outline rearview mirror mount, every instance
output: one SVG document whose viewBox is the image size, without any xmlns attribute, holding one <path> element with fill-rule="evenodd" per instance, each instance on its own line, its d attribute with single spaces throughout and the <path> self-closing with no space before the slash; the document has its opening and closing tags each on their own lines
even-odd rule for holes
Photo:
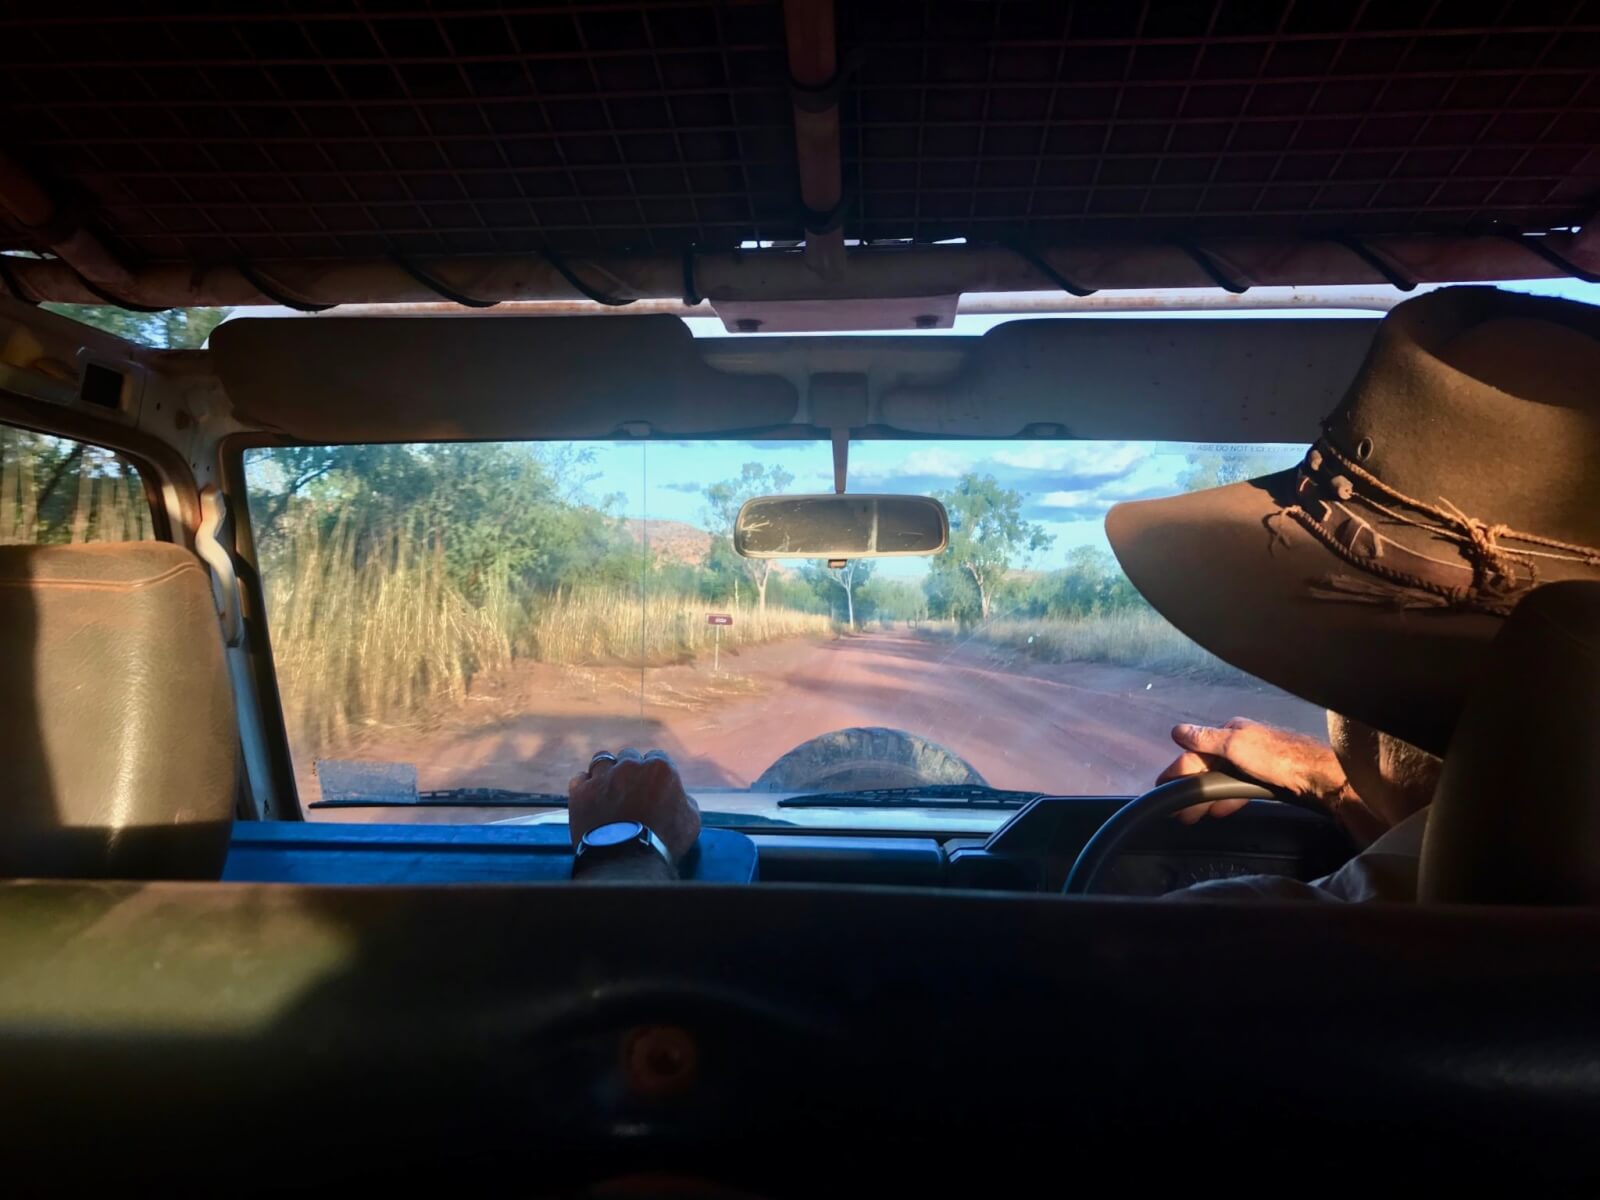
<svg viewBox="0 0 1600 1200">
<path fill-rule="evenodd" d="M 949 532 L 948 516 L 942 503 L 933 498 L 913 495 L 826 494 L 764 496 L 747 501 L 739 510 L 734 529 L 735 552 L 746 558 L 816 558 L 833 560 L 935 555 L 947 547 Z"/>
</svg>

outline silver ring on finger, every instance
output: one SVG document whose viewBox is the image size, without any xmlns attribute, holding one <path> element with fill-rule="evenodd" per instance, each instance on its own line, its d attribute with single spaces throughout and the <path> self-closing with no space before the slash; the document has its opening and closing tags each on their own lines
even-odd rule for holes
<svg viewBox="0 0 1600 1200">
<path fill-rule="evenodd" d="M 594 767 L 602 763 L 606 763 L 614 765 L 618 760 L 617 755 L 609 751 L 601 750 L 596 752 L 592 755 L 588 770 L 592 771 Z"/>
</svg>

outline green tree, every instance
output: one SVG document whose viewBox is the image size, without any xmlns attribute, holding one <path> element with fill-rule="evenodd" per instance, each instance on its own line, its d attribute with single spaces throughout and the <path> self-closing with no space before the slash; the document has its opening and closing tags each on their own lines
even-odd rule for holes
<svg viewBox="0 0 1600 1200">
<path fill-rule="evenodd" d="M 977 619 L 979 615 L 979 594 L 970 577 L 952 568 L 940 568 L 940 559 L 935 559 L 922 583 L 928 613 L 931 617 L 952 619 L 965 624 Z"/>
<path fill-rule="evenodd" d="M 347 445 L 343 446 L 285 446 L 251 454 L 250 504 L 252 525 L 258 540 L 268 546 L 281 532 L 281 526 L 295 501 L 320 494 L 331 500 L 359 503 L 369 516 L 374 508 L 394 513 L 427 500 L 436 486 L 424 457 L 409 447 L 396 445 Z"/>
<path fill-rule="evenodd" d="M 757 590 L 759 612 L 765 614 L 768 585 L 772 574 L 773 560 L 740 558 L 732 551 L 732 538 L 738 511 L 746 501 L 762 495 L 782 493 L 794 480 L 793 475 L 779 466 L 748 462 L 742 465 L 740 477 L 710 485 L 702 490 L 706 501 L 705 520 L 713 535 L 713 542 L 707 556 L 708 569 L 737 570 L 750 580 Z"/>
<path fill-rule="evenodd" d="M 1287 465 L 1268 453 L 1246 448 L 1195 451 L 1186 454 L 1187 469 L 1178 476 L 1179 487 L 1186 492 L 1203 490 L 1249 480 L 1278 470 Z"/>
<path fill-rule="evenodd" d="M 0 544 L 57 544 L 147 539 L 152 536 L 151 511 L 136 470 L 113 451 L 71 440 L 0 425 Z"/>
<path fill-rule="evenodd" d="M 809 563 L 801 569 L 804 576 L 818 593 L 826 598 L 833 588 L 837 588 L 843 597 L 847 628 L 853 631 L 856 627 L 856 599 L 858 590 L 864 588 L 871 580 L 875 566 L 874 559 L 850 559 L 839 567 L 828 566 L 820 563 Z"/>
<path fill-rule="evenodd" d="M 480 600 L 495 580 L 541 590 L 581 583 L 613 583 L 638 577 L 641 550 L 604 508 L 580 501 L 564 475 L 585 465 L 571 457 L 554 460 L 540 447 L 511 444 L 445 443 L 419 446 L 286 447 L 253 452 L 249 461 L 252 522 L 267 556 L 299 521 L 319 522 L 326 532 L 341 523 L 354 541 L 358 560 L 400 531 L 410 545 L 440 545 L 449 576 L 469 599 Z"/>
<path fill-rule="evenodd" d="M 50 302 L 41 306 L 48 311 L 57 313 L 138 344 L 163 349 L 197 349 L 203 346 L 212 332 L 232 310 L 225 308 L 190 308 L 170 309 L 155 313 L 139 313 L 112 306 L 93 306 Z"/>
<path fill-rule="evenodd" d="M 1067 552 L 1065 567 L 1048 577 L 1046 602 L 1048 615 L 1056 617 L 1082 617 L 1140 606 L 1143 601 L 1109 553 L 1097 547 L 1080 545 Z"/>
<path fill-rule="evenodd" d="M 1021 516 L 1022 494 L 1000 486 L 992 475 L 963 474 L 954 488 L 936 495 L 948 509 L 950 521 L 950 542 L 945 552 L 934 559 L 930 570 L 960 573 L 970 580 L 977 593 L 979 618 L 989 620 L 994 589 L 1015 561 L 1048 548 L 1054 539 L 1039 525 L 1025 521 Z"/>
<path fill-rule="evenodd" d="M 929 609 L 928 600 L 921 589 L 908 580 L 875 577 L 857 590 L 858 608 L 866 615 L 881 621 L 915 622 L 927 618 Z"/>
</svg>

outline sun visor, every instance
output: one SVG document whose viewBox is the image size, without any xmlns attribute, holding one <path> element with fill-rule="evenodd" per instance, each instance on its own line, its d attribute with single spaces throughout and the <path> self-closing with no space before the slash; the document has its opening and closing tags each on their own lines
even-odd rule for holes
<svg viewBox="0 0 1600 1200">
<path fill-rule="evenodd" d="M 1334 407 L 1359 368 L 1378 325 L 1378 320 L 1238 317 L 1226 319 L 1097 319 L 1016 321 L 993 328 L 968 351 L 964 368 L 946 381 L 890 388 L 881 396 L 881 419 L 887 426 L 928 435 L 1011 437 L 1022 433 L 1090 439 L 1125 438 L 1183 441 L 1310 441 L 1317 435 L 1319 419 Z"/>
<path fill-rule="evenodd" d="M 399 317 L 242 319 L 225 322 L 211 337 L 211 357 L 239 421 L 310 442 L 370 441 L 379 436 L 394 441 L 602 437 L 624 431 L 671 435 L 725 433 L 786 424 L 795 418 L 798 393 L 782 376 L 725 374 L 705 363 L 688 329 L 674 316 L 648 315 L 635 317 Z"/>
</svg>

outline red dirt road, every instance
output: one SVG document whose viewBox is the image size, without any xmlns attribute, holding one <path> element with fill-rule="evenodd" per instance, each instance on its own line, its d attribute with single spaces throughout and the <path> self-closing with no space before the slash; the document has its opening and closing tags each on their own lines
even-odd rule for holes
<svg viewBox="0 0 1600 1200">
<path fill-rule="evenodd" d="M 899 631 L 859 635 L 828 642 L 787 642 L 723 655 L 720 676 L 706 662 L 645 669 L 640 706 L 641 670 L 627 667 L 565 668 L 530 663 L 477 683 L 456 718 L 432 730 L 373 731 L 326 756 L 416 763 L 422 788 L 475 786 L 558 792 L 597 747 L 660 747 L 672 754 L 690 785 L 745 787 L 779 756 L 812 736 L 853 725 L 885 725 L 921 734 L 963 756 L 995 787 L 1086 793 L 1140 793 L 1173 755 L 1168 730 L 1179 721 L 1219 721 L 1238 714 L 1309 732 L 1323 731 L 1321 710 L 1264 687 L 1194 683 L 1127 668 L 1088 664 L 1046 664 L 982 643 L 944 640 Z M 424 820 L 502 819 L 506 812 L 432 810 Z M 394 820 L 396 813 L 357 810 L 317 814 L 325 818 Z M 302 800 L 318 795 L 309 762 L 300 763 Z"/>
</svg>

